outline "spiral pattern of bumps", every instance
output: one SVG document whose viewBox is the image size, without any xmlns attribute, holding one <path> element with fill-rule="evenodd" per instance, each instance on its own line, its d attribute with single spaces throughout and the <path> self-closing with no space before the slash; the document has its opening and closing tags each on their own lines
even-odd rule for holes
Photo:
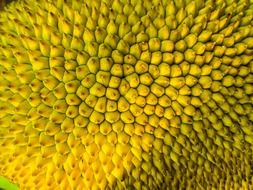
<svg viewBox="0 0 253 190">
<path fill-rule="evenodd" d="M 139 189 L 143 190 L 216 189 L 252 189 L 253 118 L 252 104 L 253 98 L 253 29 L 252 25 L 253 9 L 252 0 L 194 0 L 88 0 L 84 1 L 44 0 L 39 1 L 23 0 L 9 5 L 0 15 L 0 173 L 19 185 L 21 189 L 58 190 Z"/>
</svg>

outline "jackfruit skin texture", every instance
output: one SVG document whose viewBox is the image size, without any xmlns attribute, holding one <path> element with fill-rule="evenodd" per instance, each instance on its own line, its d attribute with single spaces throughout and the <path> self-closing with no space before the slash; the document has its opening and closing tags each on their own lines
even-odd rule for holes
<svg viewBox="0 0 253 190">
<path fill-rule="evenodd" d="M 172 0 L 130 0 L 44 1 L 24 0 L 9 4 L 0 14 L 0 173 L 21 187 L 19 189 L 75 189 L 143 189 L 175 190 L 182 189 L 252 189 L 253 175 L 253 124 L 252 97 L 253 91 L 253 29 L 252 24 L 253 2 L 249 0 L 234 1 L 230 0 L 206 1 Z"/>
<path fill-rule="evenodd" d="M 13 1 L 14 0 L 1 0 L 0 3 L 0 10 L 4 10 L 2 9 L 9 3 Z"/>
</svg>

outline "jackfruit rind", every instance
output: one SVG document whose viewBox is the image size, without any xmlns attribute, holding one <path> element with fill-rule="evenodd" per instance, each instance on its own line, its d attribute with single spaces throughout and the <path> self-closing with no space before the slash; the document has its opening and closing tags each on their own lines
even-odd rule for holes
<svg viewBox="0 0 253 190">
<path fill-rule="evenodd" d="M 253 31 L 252 24 L 253 2 L 249 0 L 236 1 L 232 0 L 207 1 L 199 0 L 192 1 L 186 0 L 175 1 L 171 0 L 97 0 L 77 1 L 49 0 L 43 1 L 21 0 L 8 5 L 0 14 L 0 149 L 0 174 L 20 186 L 20 189 L 187 189 L 253 189 L 252 162 L 253 133 L 252 128 L 253 62 L 252 47 Z"/>
</svg>

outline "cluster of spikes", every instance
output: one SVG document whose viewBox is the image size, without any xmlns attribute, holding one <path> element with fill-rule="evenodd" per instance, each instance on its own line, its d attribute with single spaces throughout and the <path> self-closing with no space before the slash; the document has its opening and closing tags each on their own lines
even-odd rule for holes
<svg viewBox="0 0 253 190">
<path fill-rule="evenodd" d="M 0 15 L 0 174 L 19 185 L 20 189 L 90 190 L 109 189 L 115 190 L 134 189 L 139 190 L 232 189 L 253 189 L 253 111 L 252 107 L 253 95 L 253 0 L 193 0 L 76 0 L 71 1 L 57 0 L 19 0 L 8 5 Z"/>
</svg>

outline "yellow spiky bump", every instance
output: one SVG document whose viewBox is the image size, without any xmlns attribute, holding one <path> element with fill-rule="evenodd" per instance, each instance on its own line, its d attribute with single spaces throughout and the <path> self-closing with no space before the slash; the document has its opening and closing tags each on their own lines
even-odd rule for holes
<svg viewBox="0 0 253 190">
<path fill-rule="evenodd" d="M 252 189 L 253 179 L 253 111 L 252 107 L 253 95 L 253 29 L 252 25 L 253 5 L 252 0 L 206 0 L 174 0 L 88 0 L 84 1 L 44 0 L 22 0 L 9 4 L 0 14 L 0 175 L 4 176 L 20 186 L 20 189 L 90 190 L 107 189 L 173 190 L 184 189 Z"/>
</svg>

